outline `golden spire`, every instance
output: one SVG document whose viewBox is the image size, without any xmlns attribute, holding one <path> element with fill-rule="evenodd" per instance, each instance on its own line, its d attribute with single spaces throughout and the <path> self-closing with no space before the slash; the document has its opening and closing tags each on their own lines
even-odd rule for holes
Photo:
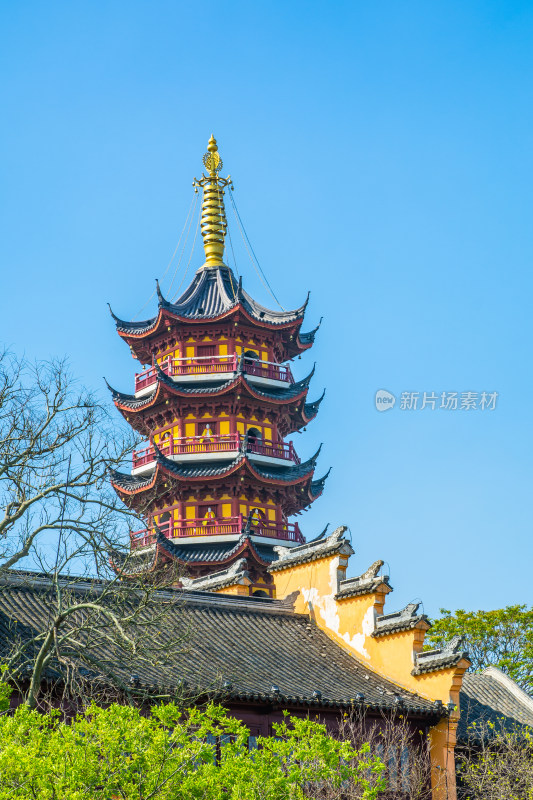
<svg viewBox="0 0 533 800">
<path fill-rule="evenodd" d="M 233 186 L 229 175 L 226 179 L 219 177 L 219 173 L 222 168 L 223 163 L 218 151 L 217 141 L 212 134 L 207 147 L 208 151 L 203 157 L 203 162 L 209 175 L 202 175 L 201 179 L 194 179 L 193 186 L 203 188 L 203 194 L 201 218 L 201 228 L 206 258 L 205 267 L 214 267 L 223 265 L 224 242 L 227 226 L 224 204 L 224 189 L 228 186 Z"/>
</svg>

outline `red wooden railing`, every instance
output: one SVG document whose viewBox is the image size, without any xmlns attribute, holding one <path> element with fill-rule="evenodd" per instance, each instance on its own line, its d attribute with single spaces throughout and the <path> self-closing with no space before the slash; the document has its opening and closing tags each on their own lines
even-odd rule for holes
<svg viewBox="0 0 533 800">
<path fill-rule="evenodd" d="M 203 356 L 175 359 L 168 358 L 159 365 L 163 372 L 172 377 L 188 375 L 214 374 L 221 373 L 233 373 L 237 370 L 240 357 L 236 354 L 231 355 Z M 247 358 L 243 358 L 243 372 L 251 375 L 292 383 L 294 380 L 289 366 Z M 135 375 L 135 392 L 139 392 L 156 382 L 156 372 L 155 367 L 151 367 Z"/>
<path fill-rule="evenodd" d="M 241 447 L 244 437 L 240 434 L 228 434 L 226 435 L 215 435 L 211 437 L 177 437 L 160 442 L 157 446 L 165 456 L 188 454 L 199 454 L 237 451 Z M 247 446 L 248 452 L 261 455 L 288 460 L 300 465 L 300 460 L 296 453 L 292 442 L 248 441 Z M 153 446 L 149 445 L 133 452 L 133 468 L 135 469 L 154 461 L 155 455 Z"/>
<path fill-rule="evenodd" d="M 168 359 L 166 373 L 172 376 L 181 375 L 236 372 L 238 364 L 238 354 L 231 355 L 207 356 L 199 356 L 192 358 L 172 359 Z"/>
<path fill-rule="evenodd" d="M 242 514 L 238 516 L 220 519 L 212 519 L 200 518 L 181 520 L 173 524 L 169 522 L 158 525 L 159 529 L 164 536 L 169 539 L 199 536 L 211 536 L 243 533 L 245 522 Z M 297 523 L 288 523 L 281 525 L 259 521 L 252 522 L 251 535 L 261 536 L 299 543 L 305 542 Z M 149 528 L 130 533 L 131 545 L 133 549 L 151 544 L 155 541 L 156 535 L 153 528 Z"/>
<path fill-rule="evenodd" d="M 284 365 L 253 359 L 245 358 L 243 362 L 243 369 L 245 373 L 259 377 L 269 378 L 269 379 L 293 383 L 294 381 L 289 365 Z"/>
</svg>

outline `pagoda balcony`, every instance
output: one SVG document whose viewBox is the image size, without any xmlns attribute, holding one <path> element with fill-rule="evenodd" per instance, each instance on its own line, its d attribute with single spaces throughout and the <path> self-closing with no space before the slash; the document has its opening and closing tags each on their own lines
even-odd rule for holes
<svg viewBox="0 0 533 800">
<path fill-rule="evenodd" d="M 213 537 L 219 537 L 219 541 L 241 535 L 247 526 L 245 517 L 239 516 L 220 519 L 204 519 L 196 518 L 164 523 L 158 526 L 161 534 L 166 538 L 171 540 L 178 539 L 194 538 L 196 542 L 205 540 L 213 541 Z M 251 536 L 283 541 L 287 543 L 301 544 L 305 541 L 297 523 L 286 523 L 282 525 L 257 521 L 251 524 L 250 531 Z M 152 544 L 156 541 L 156 533 L 153 527 L 130 533 L 131 544 L 132 550 Z"/>
<path fill-rule="evenodd" d="M 295 381 L 289 366 L 250 358 L 243 358 L 236 354 L 231 355 L 207 356 L 173 359 L 168 357 L 159 365 L 161 370 L 172 379 L 180 383 L 195 382 L 217 382 L 229 380 L 234 377 L 242 359 L 242 368 L 251 383 L 274 388 L 285 387 Z M 151 367 L 135 375 L 135 396 L 140 397 L 151 392 L 153 387 L 157 380 L 157 375 L 155 367 Z"/>
<path fill-rule="evenodd" d="M 158 444 L 158 448 L 162 454 L 168 458 L 177 462 L 197 461 L 221 461 L 236 458 L 239 453 L 245 451 L 251 460 L 259 463 L 277 466 L 286 466 L 288 461 L 297 465 L 301 463 L 292 443 L 251 440 L 239 433 L 224 435 L 214 435 L 210 437 L 177 437 Z M 155 460 L 155 451 L 153 445 L 149 445 L 133 452 L 133 467 L 132 474 L 140 474 L 149 472 L 153 469 Z"/>
</svg>

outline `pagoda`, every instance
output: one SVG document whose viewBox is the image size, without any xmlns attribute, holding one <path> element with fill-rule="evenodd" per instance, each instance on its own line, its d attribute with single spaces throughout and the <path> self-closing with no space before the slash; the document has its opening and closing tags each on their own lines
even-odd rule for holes
<svg viewBox="0 0 533 800">
<path fill-rule="evenodd" d="M 316 331 L 301 333 L 307 302 L 294 311 L 272 311 L 252 299 L 223 258 L 227 224 L 224 203 L 225 190 L 234 188 L 230 178 L 220 177 L 222 163 L 215 138 L 211 137 L 203 162 L 207 172 L 192 185 L 202 192 L 201 229 L 206 260 L 177 301 L 166 300 L 157 282 L 158 315 L 143 322 L 126 322 L 113 315 L 119 333 L 143 368 L 135 377 L 134 394 L 125 394 L 109 387 L 115 404 L 130 425 L 147 440 L 144 446 L 134 452 L 132 474 L 112 473 L 112 485 L 126 505 L 145 520 L 145 528 L 131 533 L 131 554 L 124 563 L 124 573 L 155 572 L 177 562 L 183 569 L 183 585 L 209 588 L 209 582 L 223 582 L 225 575 L 246 575 L 241 593 L 274 596 L 274 581 L 267 568 L 277 556 L 274 547 L 296 547 L 306 543 L 298 523 L 289 519 L 303 512 L 322 492 L 327 475 L 317 480 L 314 474 L 319 451 L 303 462 L 287 437 L 305 427 L 316 415 L 323 396 L 309 403 L 308 390 L 313 373 L 295 381 L 289 362 L 312 346 Z"/>
</svg>

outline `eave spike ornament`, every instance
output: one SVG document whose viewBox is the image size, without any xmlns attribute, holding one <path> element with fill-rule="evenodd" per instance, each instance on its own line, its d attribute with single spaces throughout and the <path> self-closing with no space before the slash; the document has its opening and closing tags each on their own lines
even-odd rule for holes
<svg viewBox="0 0 533 800">
<path fill-rule="evenodd" d="M 219 153 L 216 140 L 212 134 L 208 144 L 207 151 L 203 157 L 203 162 L 208 174 L 194 180 L 193 185 L 197 191 L 200 186 L 203 190 L 203 194 L 201 218 L 201 228 L 206 259 L 204 267 L 214 267 L 223 266 L 224 242 L 227 228 L 227 224 L 224 203 L 224 191 L 227 186 L 234 188 L 230 176 L 223 178 L 219 176 L 223 163 Z"/>
</svg>

